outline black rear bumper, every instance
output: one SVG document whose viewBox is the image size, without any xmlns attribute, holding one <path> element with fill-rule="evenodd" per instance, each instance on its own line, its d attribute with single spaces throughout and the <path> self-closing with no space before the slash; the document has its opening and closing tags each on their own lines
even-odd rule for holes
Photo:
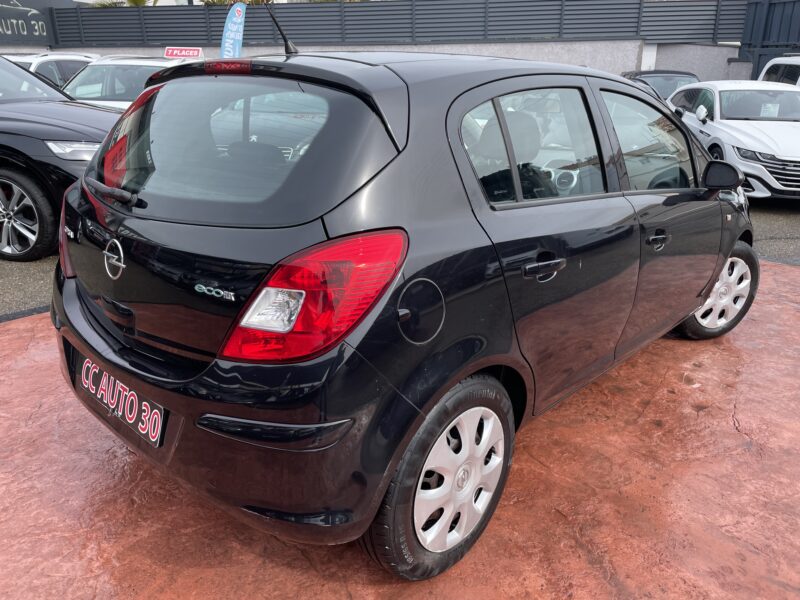
<svg viewBox="0 0 800 600">
<path fill-rule="evenodd" d="M 92 329 L 78 298 L 75 279 L 65 279 L 57 266 L 51 315 L 58 332 L 63 374 L 85 406 L 133 450 L 163 470 L 207 494 L 257 526 L 288 540 L 332 545 L 359 538 L 373 519 L 400 453 L 419 412 L 347 343 L 316 360 L 299 365 L 245 365 L 216 360 L 200 375 L 188 381 L 159 380 L 124 362 L 100 333 Z M 75 384 L 78 356 L 88 357 L 111 375 L 169 412 L 161 446 L 155 449 Z"/>
</svg>

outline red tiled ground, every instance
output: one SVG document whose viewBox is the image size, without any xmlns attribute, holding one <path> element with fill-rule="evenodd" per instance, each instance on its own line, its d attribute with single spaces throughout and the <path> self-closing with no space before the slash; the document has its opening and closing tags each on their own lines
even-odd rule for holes
<svg viewBox="0 0 800 600">
<path fill-rule="evenodd" d="M 505 495 L 487 532 L 462 563 L 433 581 L 410 584 L 396 580 L 369 564 L 354 545 L 335 548 L 290 545 L 251 529 L 157 472 L 133 454 L 75 400 L 60 375 L 52 329 L 46 314 L 0 325 L 0 598 L 225 597 L 303 597 L 606 598 L 797 598 L 800 590 L 800 269 L 765 263 L 760 294 L 749 317 L 729 336 L 712 342 L 659 341 L 525 428 L 518 437 L 514 465 Z"/>
</svg>

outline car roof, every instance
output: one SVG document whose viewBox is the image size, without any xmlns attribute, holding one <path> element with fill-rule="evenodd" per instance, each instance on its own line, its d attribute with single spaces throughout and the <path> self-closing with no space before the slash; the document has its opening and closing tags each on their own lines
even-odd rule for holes
<svg viewBox="0 0 800 600">
<path fill-rule="evenodd" d="M 105 65 L 112 64 L 134 66 L 170 66 L 181 63 L 185 59 L 171 59 L 160 57 L 128 55 L 106 55 L 99 58 L 92 64 Z"/>
<path fill-rule="evenodd" d="M 634 77 L 638 77 L 650 75 L 668 75 L 689 76 L 694 77 L 699 79 L 697 75 L 691 72 L 685 71 L 661 69 L 657 69 L 655 70 L 649 70 L 631 71 L 623 73 L 623 76 L 627 78 Z"/>
<path fill-rule="evenodd" d="M 720 81 L 707 81 L 699 83 L 689 84 L 680 88 L 676 92 L 684 89 L 700 87 L 705 87 L 717 91 L 750 90 L 789 90 L 798 91 L 798 87 L 794 85 L 775 82 L 744 80 L 722 80 Z"/>
<path fill-rule="evenodd" d="M 778 63 L 779 64 L 800 64 L 800 56 L 781 56 L 770 60 L 767 64 L 767 66 Z"/>
<path fill-rule="evenodd" d="M 42 52 L 44 53 L 28 54 L 2 54 L 3 57 L 13 61 L 33 61 L 37 59 L 47 58 L 70 59 L 82 59 L 93 60 L 97 59 L 100 55 L 86 53 L 74 52 Z"/>
</svg>

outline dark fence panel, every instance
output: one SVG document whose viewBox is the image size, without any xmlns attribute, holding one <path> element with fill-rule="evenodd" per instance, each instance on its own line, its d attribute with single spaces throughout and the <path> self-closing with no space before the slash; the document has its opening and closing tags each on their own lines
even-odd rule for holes
<svg viewBox="0 0 800 600">
<path fill-rule="evenodd" d="M 767 62 L 771 59 L 787 53 L 800 53 L 800 0 L 750 0 L 748 3 L 740 53 L 740 57 L 752 61 L 753 65 L 752 77 L 757 77 Z"/>
<path fill-rule="evenodd" d="M 604 39 L 643 39 L 656 42 L 691 42 L 740 41 L 744 25 L 748 0 L 387 0 L 380 2 L 339 2 L 279 4 L 273 7 L 282 25 L 294 42 L 309 45 L 413 43 L 564 39 L 579 40 Z M 51 8 L 55 46 L 210 45 L 219 43 L 227 11 L 225 6 L 195 6 L 141 8 Z M 248 45 L 277 43 L 276 32 L 263 6 L 250 6 L 247 10 L 244 44 Z"/>
</svg>

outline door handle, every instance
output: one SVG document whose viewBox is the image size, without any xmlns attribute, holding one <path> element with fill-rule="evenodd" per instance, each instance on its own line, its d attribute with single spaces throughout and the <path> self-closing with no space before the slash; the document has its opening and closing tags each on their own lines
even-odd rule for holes
<svg viewBox="0 0 800 600">
<path fill-rule="evenodd" d="M 536 277 L 538 281 L 543 282 L 549 281 L 561 270 L 565 268 L 567 261 L 563 258 L 545 261 L 526 264 L 522 268 L 523 277 L 528 278 Z"/>
<path fill-rule="evenodd" d="M 661 229 L 657 229 L 654 234 L 650 236 L 646 239 L 646 243 L 651 246 L 652 246 L 654 251 L 658 252 L 662 250 L 665 246 L 671 239 L 671 235 L 668 235 L 665 231 Z"/>
</svg>

